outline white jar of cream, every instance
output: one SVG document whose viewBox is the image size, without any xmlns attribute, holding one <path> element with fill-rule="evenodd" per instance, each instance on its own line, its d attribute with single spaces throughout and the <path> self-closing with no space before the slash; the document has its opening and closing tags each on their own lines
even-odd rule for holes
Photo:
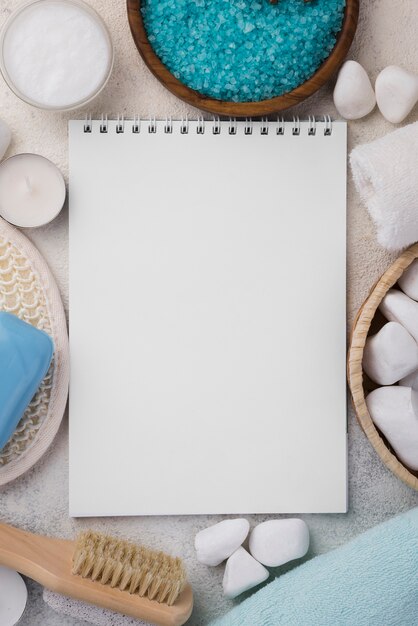
<svg viewBox="0 0 418 626">
<path fill-rule="evenodd" d="M 111 73 L 113 62 L 113 48 L 110 36 L 104 23 L 98 14 L 81 0 L 33 0 L 17 9 L 9 18 L 3 28 L 0 38 L 0 69 L 8 85 L 15 94 L 28 103 L 39 108 L 51 110 L 68 110 L 84 105 L 93 99 L 104 87 Z"/>
</svg>

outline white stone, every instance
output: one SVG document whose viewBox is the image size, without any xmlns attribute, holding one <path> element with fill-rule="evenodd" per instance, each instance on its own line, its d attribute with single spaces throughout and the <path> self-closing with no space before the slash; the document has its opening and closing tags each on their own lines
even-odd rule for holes
<svg viewBox="0 0 418 626">
<path fill-rule="evenodd" d="M 414 339 L 418 342 L 418 303 L 410 298 L 400 290 L 390 289 L 381 302 L 379 308 L 382 313 L 389 321 L 398 322 L 411 334 Z"/>
<path fill-rule="evenodd" d="M 355 61 L 349 60 L 344 63 L 339 72 L 333 95 L 335 106 L 342 117 L 349 120 L 359 119 L 367 115 L 374 109 L 376 102 L 375 94 L 369 78 L 365 70 L 360 64 Z"/>
<path fill-rule="evenodd" d="M 376 389 L 367 396 L 366 402 L 371 417 L 376 426 L 381 430 L 395 451 L 400 460 L 413 470 L 418 470 L 418 416 L 415 412 L 412 405 L 412 391 L 409 387 L 399 386 L 390 386 Z"/>
<path fill-rule="evenodd" d="M 4 121 L 0 119 L 0 160 L 2 159 L 6 152 L 10 144 L 11 140 L 11 131 L 8 125 Z"/>
<path fill-rule="evenodd" d="M 412 390 L 411 397 L 411 401 L 414 412 L 418 417 L 418 369 L 412 373 L 399 381 L 399 385 L 403 387 L 408 387 Z"/>
<path fill-rule="evenodd" d="M 229 598 L 234 598 L 246 591 L 263 582 L 268 578 L 269 574 L 268 570 L 248 553 L 244 548 L 240 547 L 231 555 L 227 561 L 223 580 L 223 591 L 225 596 Z"/>
<path fill-rule="evenodd" d="M 372 380 L 380 385 L 391 385 L 418 369 L 418 344 L 404 327 L 400 324 L 396 322 L 388 322 L 378 333 L 367 339 L 364 350 L 363 357 L 363 366 L 366 373 Z"/>
<path fill-rule="evenodd" d="M 416 301 L 418 301 L 418 258 L 411 263 L 411 264 L 405 271 L 402 275 L 398 282 L 399 285 L 403 292 L 411 298 Z"/>
<path fill-rule="evenodd" d="M 249 548 L 252 556 L 264 565 L 272 567 L 276 567 L 295 559 L 301 558 L 307 553 L 309 546 L 309 529 L 304 521 L 296 518 L 289 519 L 271 520 L 261 523 L 255 527 L 251 533 L 249 541 Z"/>
<path fill-rule="evenodd" d="M 406 376 L 399 381 L 399 385 L 408 387 L 413 388 L 418 390 L 418 371 L 415 371 L 410 374 Z"/>
<path fill-rule="evenodd" d="M 213 566 L 219 565 L 223 561 L 233 554 L 246 538 L 249 531 L 249 522 L 243 518 L 238 518 L 230 520 L 225 520 L 209 527 L 197 533 L 195 537 L 195 546 L 198 561 L 206 565 Z"/>
<path fill-rule="evenodd" d="M 392 65 L 387 67 L 381 71 L 376 80 L 375 87 L 377 104 L 382 114 L 388 121 L 396 124 L 401 122 L 406 118 L 413 108 L 418 100 L 418 75 L 408 71 L 400 67 Z"/>
</svg>

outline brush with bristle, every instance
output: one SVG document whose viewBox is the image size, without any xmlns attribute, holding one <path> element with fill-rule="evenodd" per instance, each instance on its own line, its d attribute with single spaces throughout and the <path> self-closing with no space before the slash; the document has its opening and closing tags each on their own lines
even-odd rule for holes
<svg viewBox="0 0 418 626">
<path fill-rule="evenodd" d="M 0 564 L 13 569 L 35 580 L 51 591 L 119 613 L 162 626 L 179 626 L 185 623 L 191 614 L 193 603 L 192 589 L 187 583 L 185 568 L 180 559 L 132 543 L 91 531 L 83 532 L 75 542 L 35 535 L 0 523 Z"/>
</svg>

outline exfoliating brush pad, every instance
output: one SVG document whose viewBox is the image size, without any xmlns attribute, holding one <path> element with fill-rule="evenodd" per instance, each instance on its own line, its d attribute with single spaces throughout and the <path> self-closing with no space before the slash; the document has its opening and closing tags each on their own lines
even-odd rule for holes
<svg viewBox="0 0 418 626">
<path fill-rule="evenodd" d="M 46 333 L 23 321 L 14 315 L 1 310 L 0 315 L 0 451 L 10 438 L 42 381 L 48 371 L 52 359 L 54 348 L 52 340 Z"/>
</svg>

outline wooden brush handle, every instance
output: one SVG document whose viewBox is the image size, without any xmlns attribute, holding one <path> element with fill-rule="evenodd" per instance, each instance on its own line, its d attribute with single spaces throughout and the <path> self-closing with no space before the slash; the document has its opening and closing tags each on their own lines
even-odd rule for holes
<svg viewBox="0 0 418 626">
<path fill-rule="evenodd" d="M 0 564 L 15 570 L 36 581 L 48 589 L 66 596 L 162 626 L 182 626 L 190 616 L 193 605 L 193 596 L 190 584 L 186 587 L 174 604 L 170 606 L 133 594 L 74 575 L 71 572 L 74 542 L 37 535 L 0 523 Z"/>
<path fill-rule="evenodd" d="M 48 587 L 47 582 L 49 575 L 59 575 L 63 568 L 64 562 L 66 568 L 71 572 L 71 565 L 73 542 L 36 535 L 4 524 L 0 524 L 0 563 L 6 566 L 16 570 Z"/>
</svg>

